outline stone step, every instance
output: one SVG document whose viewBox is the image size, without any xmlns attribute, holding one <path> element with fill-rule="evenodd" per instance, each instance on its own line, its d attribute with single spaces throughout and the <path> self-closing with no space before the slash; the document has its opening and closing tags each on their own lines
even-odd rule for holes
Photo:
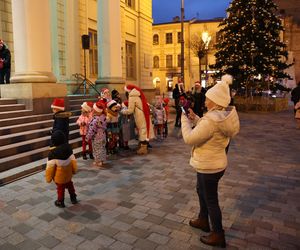
<svg viewBox="0 0 300 250">
<path fill-rule="evenodd" d="M 40 160 L 47 157 L 48 155 L 49 150 L 49 146 L 43 146 L 45 147 L 36 148 L 30 151 L 20 153 L 13 155 L 0 159 L 0 172 L 6 171 L 11 169 L 16 168 L 29 163 Z M 82 142 L 80 137 L 79 137 L 69 141 L 69 142 L 72 147 L 73 148 L 77 148 L 81 146 L 81 142 Z"/>
<path fill-rule="evenodd" d="M 50 130 L 52 129 L 52 125 L 53 121 L 51 119 L 50 122 L 46 123 L 41 123 L 41 125 L 47 124 L 49 126 L 41 127 L 43 128 L 30 129 L 29 130 L 27 126 L 27 131 L 21 130 L 23 131 L 11 133 L 6 133 L 6 135 L 0 135 L 0 146 L 2 146 L 20 142 L 28 140 L 32 140 L 38 138 L 44 137 L 45 136 L 49 136 Z M 78 129 L 78 125 L 74 122 L 69 124 L 71 130 L 69 131 Z M 0 134 L 2 132 L 1 128 L 0 130 Z M 24 129 L 24 125 L 22 128 Z"/>
<path fill-rule="evenodd" d="M 0 98 L 0 105 L 16 104 L 17 104 L 17 100 L 16 99 L 4 98 Z"/>
<path fill-rule="evenodd" d="M 36 149 L 37 148 L 42 148 L 50 145 L 50 136 L 48 132 L 48 135 L 30 140 L 28 141 L 23 141 L 6 145 L 0 147 L 0 159 L 8 157 Z M 81 137 L 79 135 L 79 129 L 75 130 L 70 131 L 69 138 L 70 140 Z"/>
<path fill-rule="evenodd" d="M 2 112 L 6 112 L 10 111 L 8 112 L 14 111 L 25 110 L 25 105 L 23 104 L 6 104 L 4 105 L 0 105 L 0 113 Z"/>
<path fill-rule="evenodd" d="M 9 124 L 6 126 L 0 127 L 0 136 L 3 136 L 16 133 L 24 132 L 26 131 L 39 129 L 51 127 L 53 123 L 52 115 L 51 114 L 51 119 L 35 121 L 33 122 L 23 123 L 19 121 L 17 121 L 21 124 L 16 124 L 16 121 L 15 121 L 10 124 L 9 121 L 10 120 L 7 120 L 4 122 Z M 76 116 L 71 116 L 69 120 L 70 122 L 70 124 L 75 123 L 78 118 L 78 115 L 74 115 Z M 26 121 L 26 119 L 22 118 L 19 119 L 25 119 L 22 121 Z M 0 119 L 0 124 L 2 124 L 2 122 Z"/>
<path fill-rule="evenodd" d="M 83 102 L 90 99 L 95 98 L 97 99 L 97 96 L 95 95 L 85 95 L 85 96 L 82 94 L 78 94 L 80 95 L 68 95 L 69 101 L 69 102 L 72 101 L 77 100 L 79 99 L 83 101 L 81 102 Z"/>
<path fill-rule="evenodd" d="M 28 163 L 23 165 L 0 173 L 0 186 L 2 186 L 17 180 L 34 174 L 45 170 L 47 159 L 47 157 L 46 157 L 39 160 Z M 73 148 L 73 152 L 77 158 L 81 155 L 81 150 L 82 152 L 81 146 L 79 147 Z"/>
<path fill-rule="evenodd" d="M 18 110 L 16 111 L 8 111 L 0 112 L 0 120 L 4 119 L 17 118 L 26 116 L 30 116 L 33 115 L 33 111 L 31 110 Z M 1 123 L 0 126 L 2 126 Z"/>
<path fill-rule="evenodd" d="M 80 108 L 80 106 L 83 102 L 92 101 L 90 102 L 95 102 L 99 99 L 98 98 L 92 97 L 91 98 L 81 99 L 77 99 L 71 100 L 73 99 L 69 100 L 69 105 L 78 105 Z"/>
</svg>

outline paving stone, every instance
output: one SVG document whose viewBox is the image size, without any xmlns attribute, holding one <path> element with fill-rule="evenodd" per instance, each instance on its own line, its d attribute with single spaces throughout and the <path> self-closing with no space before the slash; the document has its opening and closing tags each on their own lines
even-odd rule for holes
<svg viewBox="0 0 300 250">
<path fill-rule="evenodd" d="M 111 246 L 110 244 L 110 249 L 121 250 L 119 249 L 125 250 L 129 250 L 133 249 L 133 247 L 125 243 L 118 241 L 114 242 Z"/>
<path fill-rule="evenodd" d="M 184 144 L 183 139 L 170 136 L 162 142 L 152 141 L 153 148 L 147 156 L 127 155 L 117 155 L 109 161 L 111 168 L 101 171 L 91 168 L 91 161 L 78 160 L 80 171 L 74 178 L 76 191 L 79 195 L 80 204 L 73 205 L 66 199 L 66 209 L 56 208 L 53 203 L 56 198 L 56 184 L 45 184 L 43 172 L 25 178 L 1 187 L 0 198 L 0 249 L 49 249 L 53 245 L 55 250 L 80 249 L 175 249 L 213 249 L 200 242 L 199 237 L 202 233 L 188 225 L 189 220 L 196 217 L 199 211 L 198 197 L 195 189 L 196 183 L 196 173 L 189 165 L 190 146 Z M 219 185 L 219 200 L 222 211 L 226 240 L 228 245 L 227 249 L 299 249 L 300 227 L 300 175 L 299 168 L 300 156 L 298 151 L 300 131 L 294 128 L 293 110 L 276 113 L 240 113 L 241 123 L 241 131 L 231 142 L 228 158 L 229 165 Z M 41 244 L 41 240 L 47 243 Z"/>
<path fill-rule="evenodd" d="M 86 239 L 91 240 L 95 239 L 98 235 L 98 233 L 94 231 L 87 228 L 85 228 L 79 232 L 78 231 L 78 235 Z"/>
<path fill-rule="evenodd" d="M 113 237 L 117 240 L 128 244 L 131 245 L 138 239 L 137 237 L 132 235 L 129 233 L 124 232 L 120 232 Z"/>
<path fill-rule="evenodd" d="M 158 244 L 154 243 L 154 242 L 144 239 L 138 239 L 134 245 L 135 249 L 146 250 L 153 250 L 157 248 Z"/>
<path fill-rule="evenodd" d="M 166 236 L 159 234 L 155 233 L 151 233 L 149 237 L 147 239 L 156 243 L 162 245 L 166 244 L 170 238 Z"/>
<path fill-rule="evenodd" d="M 24 234 L 32 230 L 33 229 L 32 227 L 27 225 L 23 223 L 21 223 L 17 225 L 12 228 L 13 230 L 22 234 Z"/>
<path fill-rule="evenodd" d="M 35 250 L 40 248 L 42 246 L 36 241 L 34 241 L 32 240 L 27 239 L 23 241 L 17 245 L 15 246 L 18 248 L 24 250 Z M 9 249 L 11 248 L 6 248 Z"/>
<path fill-rule="evenodd" d="M 60 244 L 61 241 L 52 236 L 48 235 L 46 236 L 45 236 L 39 239 L 38 242 L 42 245 L 46 247 L 51 249 L 52 248 L 59 244 Z"/>
</svg>

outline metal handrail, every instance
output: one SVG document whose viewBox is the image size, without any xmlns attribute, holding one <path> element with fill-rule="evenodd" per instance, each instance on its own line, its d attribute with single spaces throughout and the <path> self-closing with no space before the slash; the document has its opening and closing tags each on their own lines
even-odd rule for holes
<svg viewBox="0 0 300 250">
<path fill-rule="evenodd" d="M 75 74 L 72 75 L 76 78 L 77 82 L 80 78 L 81 82 L 80 85 L 78 87 L 75 91 L 74 94 L 78 93 L 79 90 L 82 85 L 84 85 L 84 96 L 86 92 L 86 90 L 85 92 L 86 88 L 86 84 L 90 86 L 88 87 L 91 87 L 96 91 L 99 96 L 100 94 L 100 93 L 96 88 L 93 82 L 87 78 L 83 77 L 85 76 L 79 73 L 75 73 Z"/>
</svg>

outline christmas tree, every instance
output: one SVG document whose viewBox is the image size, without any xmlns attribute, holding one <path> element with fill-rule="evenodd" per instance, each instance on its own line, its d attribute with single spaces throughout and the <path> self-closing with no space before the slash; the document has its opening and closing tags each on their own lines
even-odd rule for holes
<svg viewBox="0 0 300 250">
<path fill-rule="evenodd" d="M 274 79 L 290 77 L 283 71 L 290 66 L 285 63 L 288 55 L 285 44 L 281 41 L 280 36 L 283 29 L 281 21 L 277 15 L 277 5 L 271 0 L 233 0 L 230 6 L 227 10 L 227 17 L 220 24 L 220 38 L 217 44 L 216 62 L 212 67 L 219 71 L 219 75 L 227 73 L 231 74 L 235 79 L 238 86 L 246 86 L 254 83 L 254 77 L 262 79 L 254 84 L 264 84 L 266 79 Z"/>
</svg>

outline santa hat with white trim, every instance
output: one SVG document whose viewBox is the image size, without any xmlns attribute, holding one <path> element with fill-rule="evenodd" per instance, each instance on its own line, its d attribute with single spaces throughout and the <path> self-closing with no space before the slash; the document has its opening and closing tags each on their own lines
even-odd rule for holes
<svg viewBox="0 0 300 250">
<path fill-rule="evenodd" d="M 64 99 L 62 98 L 55 98 L 53 101 L 52 105 L 51 103 L 51 108 L 53 109 L 57 109 L 63 111 L 65 110 Z"/>
<path fill-rule="evenodd" d="M 104 102 L 100 100 L 100 101 L 97 102 L 93 104 L 93 109 L 97 112 L 99 113 L 105 111 L 106 107 L 106 106 L 105 102 Z"/>
<path fill-rule="evenodd" d="M 81 106 L 84 111 L 91 112 L 93 108 L 93 103 L 91 102 L 84 102 Z"/>
</svg>

